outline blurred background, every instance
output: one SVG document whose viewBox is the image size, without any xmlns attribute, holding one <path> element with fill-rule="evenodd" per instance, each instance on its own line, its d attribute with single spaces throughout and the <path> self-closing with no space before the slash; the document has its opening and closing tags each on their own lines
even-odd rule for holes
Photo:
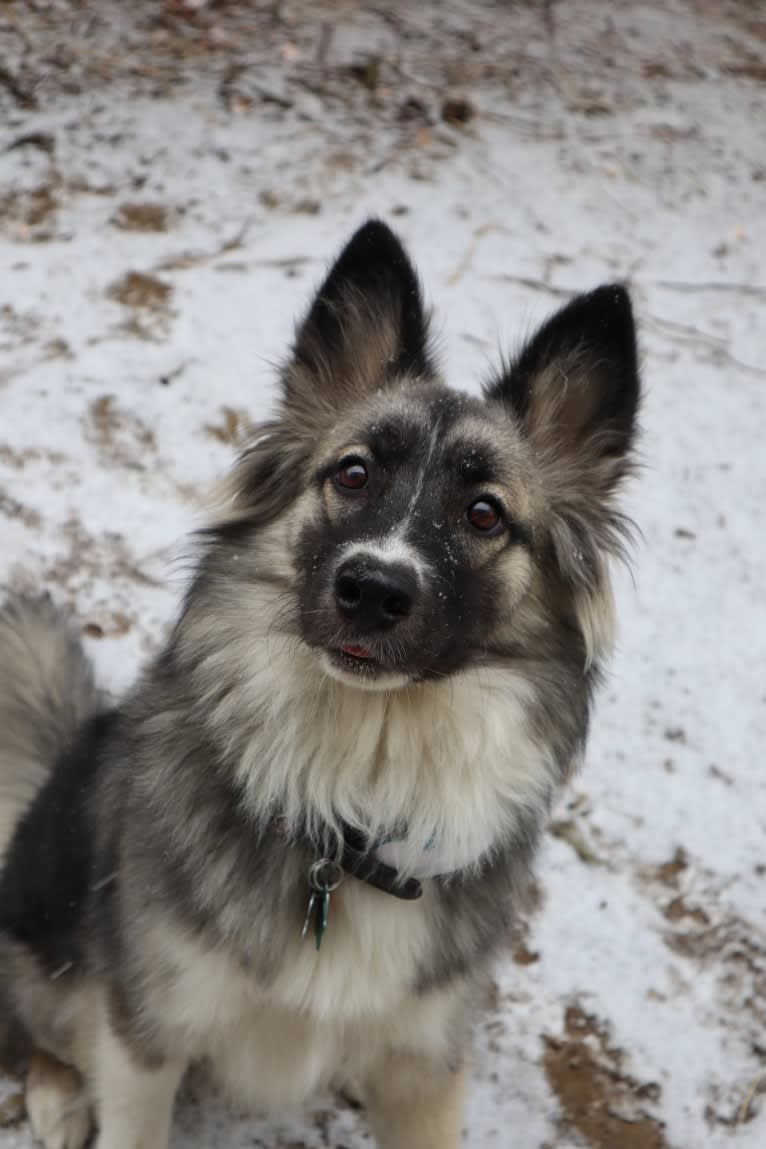
<svg viewBox="0 0 766 1149">
<path fill-rule="evenodd" d="M 465 1144 L 476 1149 L 756 1149 L 766 1144 L 766 775 L 763 764 L 766 646 L 764 497 L 766 490 L 766 5 L 755 0 L 549 0 L 495 3 L 484 0 L 227 2 L 223 0 L 6 0 L 0 7 L 0 584 L 40 589 L 73 606 L 105 683 L 119 693 L 162 638 L 188 576 L 188 532 L 202 523 L 205 494 L 272 403 L 273 367 L 328 263 L 355 226 L 374 213 L 392 223 L 409 246 L 433 304 L 445 371 L 454 386 L 473 390 L 494 359 L 574 293 L 614 279 L 630 283 L 639 318 L 646 388 L 641 473 L 626 501 L 643 534 L 630 574 L 618 572 L 621 644 L 597 712 L 585 767 L 556 811 L 540 867 L 542 907 L 502 964 L 477 1046 Z M 229 1111 L 199 1072 L 190 1078 L 176 1119 L 175 1146 L 358 1149 L 368 1144 L 360 1116 L 346 1102 L 323 1098 L 311 1112 L 275 1123 Z M 18 1082 L 0 1074 L 0 1149 L 30 1149 Z"/>
</svg>

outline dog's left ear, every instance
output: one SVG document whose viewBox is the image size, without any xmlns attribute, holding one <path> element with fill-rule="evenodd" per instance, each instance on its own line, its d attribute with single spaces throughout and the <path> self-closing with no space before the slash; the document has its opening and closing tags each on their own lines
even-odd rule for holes
<svg viewBox="0 0 766 1149">
<path fill-rule="evenodd" d="M 620 554 L 629 523 L 614 505 L 612 495 L 630 467 L 640 389 L 635 329 L 629 295 L 625 288 L 614 284 L 577 297 L 545 323 L 516 358 L 484 390 L 490 400 L 500 400 L 532 447 L 549 510 L 547 535 L 558 570 L 573 594 L 574 617 L 582 635 L 587 665 L 612 644 L 614 629 L 614 611 L 606 561 L 608 554 Z"/>
<path fill-rule="evenodd" d="M 404 375 L 432 379 L 435 371 L 429 348 L 428 317 L 424 308 L 418 278 L 400 241 L 384 223 L 372 219 L 355 233 L 327 275 L 296 334 L 293 355 L 283 378 L 288 406 L 299 405 L 308 414 L 320 407 L 336 409 L 346 401 Z"/>
<path fill-rule="evenodd" d="M 532 444 L 541 463 L 586 486 L 591 497 L 607 497 L 625 471 L 633 441 L 640 389 L 635 328 L 629 294 L 622 285 L 609 285 L 575 298 L 545 323 L 510 364 L 484 389 L 488 397 L 502 400 Z"/>
</svg>

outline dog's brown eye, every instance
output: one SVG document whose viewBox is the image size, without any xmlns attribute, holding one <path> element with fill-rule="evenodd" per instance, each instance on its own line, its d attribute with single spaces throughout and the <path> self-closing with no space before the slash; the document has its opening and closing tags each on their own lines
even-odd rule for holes
<svg viewBox="0 0 766 1149">
<path fill-rule="evenodd" d="M 467 508 L 466 516 L 472 527 L 483 534 L 497 533 L 502 525 L 502 520 L 498 507 L 492 502 L 486 499 L 479 499 Z"/>
<path fill-rule="evenodd" d="M 335 479 L 337 485 L 348 490 L 359 490 L 365 487 L 368 481 L 368 473 L 367 468 L 361 460 L 355 459 L 349 459 L 342 462 L 336 474 Z"/>
</svg>

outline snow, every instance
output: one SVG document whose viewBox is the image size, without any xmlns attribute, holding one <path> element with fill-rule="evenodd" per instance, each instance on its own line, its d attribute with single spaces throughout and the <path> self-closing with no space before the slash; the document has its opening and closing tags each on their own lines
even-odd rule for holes
<svg viewBox="0 0 766 1149">
<path fill-rule="evenodd" d="M 63 3 L 13 6 L 16 24 L 47 51 L 61 41 L 81 90 L 69 92 L 41 65 L 38 108 L 25 108 L 0 86 L 0 126 L 7 146 L 34 131 L 54 138 L 53 152 L 29 143 L 0 154 L 0 583 L 48 588 L 76 608 L 103 680 L 116 693 L 128 684 L 172 617 L 188 573 L 188 532 L 202 521 L 205 493 L 231 462 L 241 423 L 269 411 L 274 369 L 314 285 L 353 227 L 372 213 L 390 220 L 410 246 L 433 304 L 447 376 L 455 385 L 474 389 L 501 347 L 509 347 L 571 293 L 617 279 L 629 280 L 639 316 L 646 388 L 640 471 L 626 502 L 642 533 L 631 574 L 617 571 L 621 642 L 595 718 L 585 766 L 562 801 L 539 868 L 545 901 L 524 939 L 529 964 L 507 959 L 497 971 L 498 996 L 479 1028 L 465 1144 L 474 1147 L 614 1146 L 574 1121 L 545 1068 L 546 1039 L 563 1039 L 566 1007 L 576 1004 L 607 1028 L 624 1076 L 660 1087 L 639 1104 L 673 1149 L 754 1149 L 766 1143 L 766 1102 L 758 1089 L 740 1113 L 751 1086 L 766 1069 L 766 951 L 764 742 L 766 409 L 766 118 L 763 114 L 764 23 L 755 6 L 699 0 L 617 6 L 582 0 L 536 7 L 446 2 L 389 5 L 387 14 L 294 3 L 270 24 L 262 7 L 206 10 L 206 6 L 104 3 L 78 54 L 80 9 Z M 279 1125 L 233 1113 L 196 1074 L 179 1105 L 173 1144 L 362 1149 L 365 1123 L 354 1110 L 331 1099 Z M 170 82 L 150 34 L 154 11 L 166 11 L 166 27 L 193 45 L 197 19 L 210 21 L 210 54 L 184 55 Z M 128 307 L 108 294 L 128 271 L 153 275 L 171 289 L 153 309 Z M 122 204 L 164 205 L 167 231 L 121 230 L 113 221 Z M 371 92 L 341 69 L 370 52 L 382 55 L 380 88 Z M 456 92 L 469 98 L 478 114 L 463 128 L 439 121 L 440 100 Z M 0 1129 L 0 1149 L 25 1149 L 33 1143 L 24 1123 Z M 221 98 L 227 50 L 243 64 L 232 98 Z M 48 187 L 56 205 L 35 221 L 29 198 Z M 422 121 L 399 120 L 396 109 L 410 96 L 423 103 Z M 673 875 L 660 870 L 681 848 L 683 862 Z M 260 33 L 241 43 L 238 18 Z M 38 57 L 19 56 L 22 78 Z"/>
</svg>

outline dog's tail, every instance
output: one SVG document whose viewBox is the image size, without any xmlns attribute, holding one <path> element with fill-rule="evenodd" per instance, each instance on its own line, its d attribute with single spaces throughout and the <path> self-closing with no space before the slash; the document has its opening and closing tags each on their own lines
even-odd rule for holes
<svg viewBox="0 0 766 1149">
<path fill-rule="evenodd" d="M 29 598 L 11 594 L 0 607 L 0 863 L 13 834 L 16 824 L 45 781 L 59 755 L 69 746 L 81 724 L 100 707 L 101 699 L 95 685 L 92 670 L 76 634 L 48 597 Z"/>
</svg>

